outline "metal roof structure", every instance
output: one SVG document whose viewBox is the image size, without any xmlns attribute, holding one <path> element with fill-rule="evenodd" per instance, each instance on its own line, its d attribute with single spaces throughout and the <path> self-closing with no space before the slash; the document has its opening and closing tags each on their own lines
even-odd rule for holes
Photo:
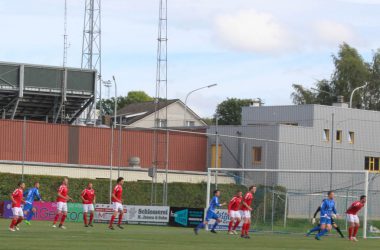
<svg viewBox="0 0 380 250">
<path fill-rule="evenodd" d="M 37 120 L 46 121 L 54 123 L 73 123 L 86 108 L 93 106 L 96 80 L 96 71 L 94 70 L 60 67 L 14 63 L 0 62 L 0 112 L 2 119 L 22 119 L 26 116 L 28 120 Z"/>
</svg>

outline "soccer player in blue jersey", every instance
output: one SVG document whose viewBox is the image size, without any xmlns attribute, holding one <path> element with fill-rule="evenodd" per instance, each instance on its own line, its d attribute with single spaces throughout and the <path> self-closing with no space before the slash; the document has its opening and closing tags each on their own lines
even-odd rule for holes
<svg viewBox="0 0 380 250">
<path fill-rule="evenodd" d="M 221 204 L 219 202 L 220 192 L 219 190 L 215 190 L 213 194 L 214 194 L 214 196 L 210 202 L 209 207 L 207 211 L 206 217 L 204 222 L 200 223 L 195 229 L 194 227 L 194 232 L 197 236 L 199 230 L 205 227 L 212 218 L 213 220 L 214 218 L 215 222 L 211 230 L 212 233 L 216 233 L 215 228 L 216 230 L 217 225 L 221 222 L 221 220 L 219 216 L 216 212 L 215 210 L 220 207 L 226 205 L 225 203 Z"/>
<path fill-rule="evenodd" d="M 25 223 L 30 226 L 30 222 L 36 211 L 36 210 L 33 206 L 33 204 L 36 198 L 38 201 L 42 201 L 41 196 L 39 192 L 39 186 L 40 186 L 39 182 L 35 182 L 34 185 L 34 187 L 29 189 L 25 192 L 24 193 L 25 203 L 23 209 L 25 217 L 26 218 Z"/>
<path fill-rule="evenodd" d="M 329 191 L 328 194 L 328 198 L 324 200 L 323 201 L 321 206 L 320 215 L 320 222 L 321 226 L 320 227 L 320 231 L 315 237 L 316 240 L 320 240 L 322 236 L 326 234 L 327 232 L 331 230 L 332 226 L 332 219 L 337 216 L 337 210 L 336 210 L 334 197 L 335 195 L 333 191 Z"/>
</svg>

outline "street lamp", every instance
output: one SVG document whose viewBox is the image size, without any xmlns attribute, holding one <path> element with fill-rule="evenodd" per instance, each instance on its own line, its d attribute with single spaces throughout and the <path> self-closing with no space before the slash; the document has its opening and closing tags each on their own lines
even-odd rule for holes
<svg viewBox="0 0 380 250">
<path fill-rule="evenodd" d="M 349 108 L 352 108 L 352 102 L 354 94 L 357 90 L 364 88 L 368 85 L 368 81 L 366 84 L 356 88 L 352 91 L 350 98 L 350 101 Z"/>
<path fill-rule="evenodd" d="M 184 118 L 184 126 L 186 126 L 186 120 L 187 108 L 188 110 L 187 106 L 187 102 L 188 98 L 191 94 L 195 92 L 203 89 L 210 88 L 217 86 L 216 82 L 215 84 L 208 85 L 203 87 L 198 88 L 191 91 L 186 95 L 185 102 Z"/>
</svg>

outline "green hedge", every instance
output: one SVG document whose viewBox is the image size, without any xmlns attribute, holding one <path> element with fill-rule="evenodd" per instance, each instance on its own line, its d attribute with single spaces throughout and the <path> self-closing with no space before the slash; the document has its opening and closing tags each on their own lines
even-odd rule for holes
<svg viewBox="0 0 380 250">
<path fill-rule="evenodd" d="M 205 205 L 206 183 L 195 184 L 183 183 L 169 183 L 168 188 L 168 205 L 171 206 L 198 208 L 203 208 Z M 80 202 L 80 197 L 81 192 L 89 181 L 93 183 L 97 196 L 97 203 L 109 203 L 109 180 L 78 179 L 70 178 L 69 183 L 69 194 L 75 201 Z M 126 204 L 137 205 L 150 205 L 151 197 L 151 183 L 147 182 L 128 182 L 124 183 L 125 191 L 123 194 L 123 198 Z M 44 200 L 49 201 L 54 201 L 56 197 L 56 192 L 62 180 L 62 177 L 46 176 L 37 176 L 25 175 L 24 180 L 27 187 L 31 187 L 35 181 L 40 181 L 40 192 Z M 8 200 L 11 192 L 16 188 L 17 184 L 21 179 L 21 175 L 0 173 L 0 200 Z M 247 189 L 245 186 L 230 184 L 231 185 L 221 184 L 217 187 L 222 191 L 221 202 L 227 202 L 240 188 L 244 193 Z M 157 184 L 157 204 L 159 205 L 162 201 L 162 184 Z"/>
</svg>

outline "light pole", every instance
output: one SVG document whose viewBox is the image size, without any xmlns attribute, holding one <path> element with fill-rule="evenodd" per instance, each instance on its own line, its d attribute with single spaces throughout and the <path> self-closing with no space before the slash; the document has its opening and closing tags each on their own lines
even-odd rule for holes
<svg viewBox="0 0 380 250">
<path fill-rule="evenodd" d="M 366 84 L 356 88 L 352 91 L 350 98 L 350 101 L 349 108 L 352 108 L 352 102 L 354 94 L 357 90 L 364 88 L 369 84 L 367 82 Z"/>
<path fill-rule="evenodd" d="M 117 86 L 116 81 L 114 76 L 113 75 L 113 80 L 115 85 L 115 89 L 114 112 L 114 120 L 111 129 L 111 136 L 110 155 L 110 191 L 110 202 L 111 204 L 112 190 L 112 180 L 113 162 L 113 157 L 114 139 L 114 130 L 116 126 L 117 110 Z"/>
<path fill-rule="evenodd" d="M 200 90 L 213 87 L 217 86 L 216 82 L 215 84 L 208 85 L 203 87 L 198 88 L 191 91 L 186 95 L 185 102 L 184 118 L 184 126 L 186 126 L 186 120 L 187 108 L 188 110 L 187 105 L 187 101 L 189 96 L 193 93 Z"/>
</svg>

